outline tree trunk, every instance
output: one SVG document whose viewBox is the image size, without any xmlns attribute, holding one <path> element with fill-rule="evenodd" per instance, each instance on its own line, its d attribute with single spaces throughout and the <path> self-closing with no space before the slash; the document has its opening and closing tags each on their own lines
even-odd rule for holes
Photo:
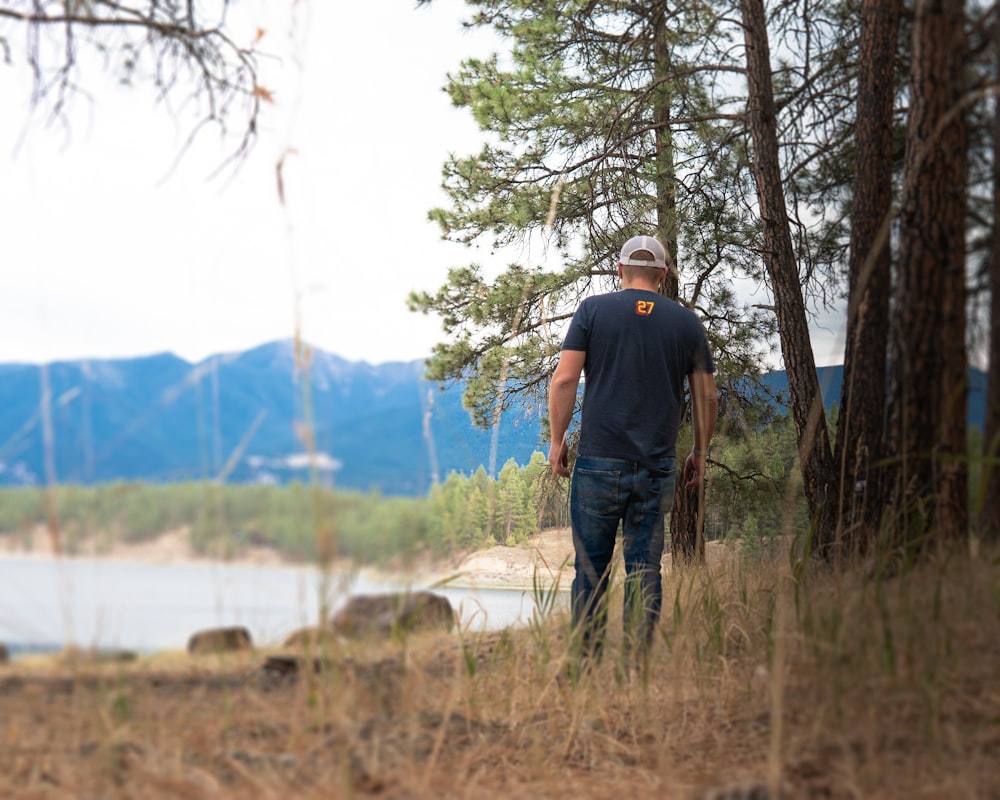
<svg viewBox="0 0 1000 800">
<path fill-rule="evenodd" d="M 678 235 L 676 196 L 677 181 L 675 173 L 670 84 L 672 69 L 671 51 L 664 7 L 655 16 L 654 66 L 654 118 L 656 129 L 656 191 L 657 233 L 669 256 L 668 271 L 662 291 L 664 295 L 674 300 L 679 299 L 679 266 L 676 261 L 678 249 L 677 239 Z"/>
<path fill-rule="evenodd" d="M 840 471 L 840 510 L 837 527 L 836 554 L 861 553 L 866 550 L 879 515 L 877 467 L 881 460 L 884 426 L 891 271 L 891 251 L 889 240 L 893 186 L 893 107 L 895 83 L 896 45 L 902 0 L 862 0 L 854 184 L 849 265 L 849 294 L 843 384 L 837 433 L 835 462 Z"/>
<path fill-rule="evenodd" d="M 991 307 L 988 363 L 988 375 L 982 468 L 985 472 L 978 523 L 978 534 L 981 539 L 992 542 L 1000 541 L 1000 433 L 1000 320 L 1000 223 L 996 220 L 1000 210 L 1000 96 L 994 101 L 993 140 L 993 181 L 994 215 L 990 272 Z M 997 69 L 1000 70 L 1000 20 L 994 23 L 994 58 Z"/>
<path fill-rule="evenodd" d="M 790 407 L 795 425 L 805 494 L 813 527 L 813 545 L 822 556 L 831 557 L 835 532 L 835 471 L 795 257 L 783 191 L 779 159 L 770 56 L 763 0 L 740 0 L 745 37 L 748 89 L 748 113 L 754 151 L 754 174 L 763 229 L 762 256 L 771 281 L 783 359 L 788 378 Z"/>
<path fill-rule="evenodd" d="M 676 177 L 675 173 L 670 90 L 671 54 L 664 8 L 655 17 L 656 33 L 654 48 L 655 65 L 654 76 L 654 116 L 656 127 L 657 232 L 669 256 L 669 270 L 661 292 L 674 301 L 679 300 L 679 271 L 677 261 Z M 703 515 L 701 511 L 704 494 L 697 490 L 686 490 L 681 484 L 683 457 L 678 457 L 678 479 L 669 521 L 671 551 L 674 563 L 702 563 L 704 559 Z"/>
<path fill-rule="evenodd" d="M 683 564 L 687 565 L 704 563 L 705 556 L 704 515 L 698 512 L 703 506 L 703 497 L 702 486 L 687 490 L 678 478 L 671 515 L 670 531 L 671 535 L 670 539 L 672 562 L 675 565 Z"/>
<path fill-rule="evenodd" d="M 964 110 L 961 104 L 965 47 L 963 0 L 916 0 L 906 160 L 900 217 L 900 252 L 891 333 L 891 376 L 890 457 L 887 469 L 891 478 L 887 525 L 890 545 L 909 556 L 917 555 L 933 537 L 940 541 L 968 536 L 966 413 L 967 363 L 965 340 L 965 232 L 967 149 Z"/>
</svg>

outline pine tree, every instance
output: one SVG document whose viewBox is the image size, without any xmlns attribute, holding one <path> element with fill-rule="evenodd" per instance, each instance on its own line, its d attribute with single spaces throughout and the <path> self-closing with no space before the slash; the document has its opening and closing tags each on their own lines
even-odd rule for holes
<svg viewBox="0 0 1000 800">
<path fill-rule="evenodd" d="M 530 534 L 535 531 L 535 515 L 531 507 L 528 489 L 523 474 L 515 459 L 511 458 L 505 464 L 497 479 L 498 538 L 503 544 L 513 545 L 525 541 Z"/>
<path fill-rule="evenodd" d="M 967 51 L 963 0 L 917 0 L 913 31 L 913 52 L 920 55 L 911 63 L 905 177 L 900 204 L 900 254 L 891 326 L 891 416 L 889 422 L 889 501 L 885 515 L 892 542 L 909 555 L 922 552 L 930 541 L 966 540 L 968 532 L 968 502 L 966 426 L 967 369 L 965 301 L 965 226 L 968 156 L 965 93 Z"/>
<path fill-rule="evenodd" d="M 469 480 L 469 487 L 468 511 L 472 526 L 475 530 L 474 534 L 470 534 L 470 540 L 475 537 L 477 545 L 483 542 L 491 544 L 495 542 L 497 535 L 497 520 L 496 483 L 488 476 L 484 467 L 480 466 Z"/>
<path fill-rule="evenodd" d="M 757 272 L 743 256 L 754 232 L 744 198 L 744 147 L 731 128 L 739 124 L 740 100 L 731 96 L 731 74 L 741 69 L 728 53 L 730 36 L 709 5 L 668 7 L 665 2 L 628 6 L 615 2 L 474 0 L 472 25 L 489 25 L 511 44 L 510 56 L 467 60 L 448 83 L 454 104 L 470 110 L 488 141 L 474 156 L 453 156 L 444 166 L 444 185 L 451 205 L 430 212 L 447 239 L 525 253 L 494 277 L 477 264 L 454 268 L 438 292 L 411 294 L 411 309 L 439 314 L 447 340 L 436 346 L 427 371 L 430 380 L 466 380 L 466 404 L 479 424 L 492 425 L 515 397 L 542 404 L 569 318 L 583 296 L 615 288 L 617 251 L 624 240 L 637 232 L 654 232 L 667 244 L 674 266 L 665 293 L 697 310 L 707 324 L 722 382 L 739 382 L 760 372 L 761 341 L 774 331 L 766 311 L 739 304 L 732 283 L 733 275 Z"/>
</svg>

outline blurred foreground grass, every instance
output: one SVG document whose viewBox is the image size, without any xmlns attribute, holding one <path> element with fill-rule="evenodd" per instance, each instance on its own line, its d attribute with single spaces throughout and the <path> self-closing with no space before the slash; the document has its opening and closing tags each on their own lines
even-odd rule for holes
<svg viewBox="0 0 1000 800">
<path fill-rule="evenodd" d="M 0 667 L 0 796 L 20 798 L 198 798 L 483 797 L 604 798 L 618 795 L 699 798 L 1000 797 L 1000 553 L 993 551 L 934 556 L 904 575 L 888 578 L 795 569 L 786 561 L 731 562 L 667 572 L 660 632 L 647 677 L 624 680 L 616 668 L 619 597 L 612 597 L 611 647 L 603 664 L 577 684 L 565 681 L 567 620 L 556 612 L 515 630 L 414 636 L 397 642 L 335 644 L 322 652 L 283 652 L 299 671 L 265 669 L 271 651 L 196 657 L 169 652 L 118 665 L 55 657 L 19 660 Z"/>
</svg>

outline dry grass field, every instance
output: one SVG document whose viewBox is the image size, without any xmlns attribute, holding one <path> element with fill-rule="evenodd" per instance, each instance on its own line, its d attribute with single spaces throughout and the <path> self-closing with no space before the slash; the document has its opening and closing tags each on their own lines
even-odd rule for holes
<svg viewBox="0 0 1000 800">
<path fill-rule="evenodd" d="M 648 676 L 623 679 L 615 667 L 615 623 L 607 659 L 577 684 L 565 680 L 567 619 L 552 613 L 516 630 L 415 636 L 397 642 L 335 644 L 323 652 L 271 651 L 199 656 L 168 652 L 124 663 L 97 663 L 83 657 L 16 660 L 0 667 L 0 797 L 9 798 L 609 798 L 999 798 L 1000 790 L 1000 558 L 996 552 L 934 557 L 903 576 L 884 579 L 793 568 L 787 560 L 747 565 L 738 561 L 667 572 L 661 630 Z"/>
</svg>

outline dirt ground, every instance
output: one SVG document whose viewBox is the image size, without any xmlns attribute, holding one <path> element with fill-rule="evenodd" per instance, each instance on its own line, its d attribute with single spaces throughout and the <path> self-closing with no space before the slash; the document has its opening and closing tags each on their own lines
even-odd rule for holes
<svg viewBox="0 0 1000 800">
<path fill-rule="evenodd" d="M 0 797 L 30 800 L 37 798 L 317 798 L 364 797 L 415 800 L 419 798 L 606 797 L 605 791 L 656 792 L 659 797 L 693 798 L 693 789 L 704 784 L 706 754 L 668 768 L 647 741 L 637 741 L 627 703 L 614 714 L 580 714 L 594 702 L 573 695 L 570 687 L 536 675 L 498 636 L 467 644 L 463 655 L 453 640 L 412 654 L 320 661 L 314 672 L 300 654 L 292 671 L 269 669 L 262 653 L 147 666 L 61 666 L 51 672 L 0 671 L 3 746 L 0 750 Z"/>
<path fill-rule="evenodd" d="M 476 634 L 457 632 L 366 645 L 336 642 L 328 649 L 189 655 L 181 652 L 117 662 L 64 653 L 43 663 L 11 662 L 0 667 L 0 798 L 17 800 L 87 798 L 373 798 L 397 800 L 432 798 L 602 798 L 619 795 L 686 800 L 852 800 L 863 798 L 1000 798 L 1000 696 L 996 680 L 1000 641 L 1000 553 L 929 560 L 910 575 L 874 583 L 854 574 L 810 573 L 808 585 L 793 581 L 784 560 L 751 568 L 671 570 L 664 574 L 672 604 L 663 618 L 646 675 L 620 673 L 621 636 L 612 630 L 609 656 L 577 682 L 568 673 L 565 619 L 547 626 Z M 566 531 L 553 531 L 520 548 L 494 548 L 464 560 L 465 575 L 509 585 L 531 579 L 537 567 L 556 572 L 571 548 Z M 708 549 L 710 564 L 727 557 L 719 544 Z"/>
</svg>

